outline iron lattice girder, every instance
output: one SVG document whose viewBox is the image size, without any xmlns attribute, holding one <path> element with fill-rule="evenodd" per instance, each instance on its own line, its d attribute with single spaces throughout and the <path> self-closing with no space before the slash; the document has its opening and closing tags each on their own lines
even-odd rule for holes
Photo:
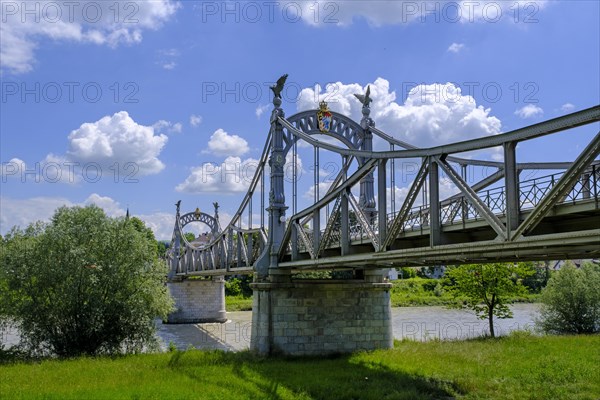
<svg viewBox="0 0 600 400">
<path fill-rule="evenodd" d="M 349 157 L 346 163 L 342 167 L 342 168 L 335 178 L 332 183 L 326 191 L 326 195 L 328 194 L 339 186 L 346 175 L 349 167 L 354 159 L 354 157 Z M 307 223 L 312 219 L 312 215 L 308 215 L 306 218 L 301 221 L 302 226 Z"/>
<path fill-rule="evenodd" d="M 298 222 L 294 222 L 295 228 L 299 234 L 300 237 L 311 257 L 311 259 L 316 259 L 316 255 L 314 250 L 312 241 L 309 239 L 307 233 L 305 232 L 303 227 L 298 224 Z"/>
<path fill-rule="evenodd" d="M 417 197 L 425 181 L 428 174 L 429 162 L 429 158 L 425 158 L 422 163 L 417 175 L 413 182 L 400 210 L 396 216 L 388 232 L 388 235 L 385 242 L 382 246 L 382 251 L 385 251 L 386 248 L 391 245 L 398 235 L 402 230 L 403 225 L 406 220 Z"/>
<path fill-rule="evenodd" d="M 570 191 L 581 175 L 600 153 L 600 131 L 582 152 L 571 166 L 534 209 L 533 211 L 513 233 L 512 238 L 514 240 L 534 229 L 548 213 L 555 204 Z"/>
<path fill-rule="evenodd" d="M 480 214 L 489 224 L 503 241 L 507 239 L 506 229 L 503 223 L 499 219 L 486 205 L 478 196 L 475 192 L 472 187 L 469 186 L 443 158 L 437 156 L 433 158 L 438 162 L 438 164 L 444 171 L 464 195 L 469 202 L 477 209 Z"/>
<path fill-rule="evenodd" d="M 349 202 L 353 209 L 356 215 L 358 221 L 364 231 L 366 232 L 374 247 L 375 251 L 379 251 L 379 241 L 377 236 L 373 230 L 371 225 L 362 211 L 360 206 L 356 200 L 351 192 L 348 192 L 347 195 Z"/>
<path fill-rule="evenodd" d="M 340 213 L 341 203 L 342 196 L 344 196 L 343 192 L 336 200 L 333 208 L 329 218 L 327 224 L 325 231 L 321 239 L 320 246 L 317 252 L 316 252 L 318 257 L 329 244 L 330 240 L 338 218 Z"/>
<path fill-rule="evenodd" d="M 344 182 L 344 184 L 337 187 L 329 192 L 320 200 L 316 203 L 291 217 L 290 221 L 295 222 L 307 216 L 312 216 L 315 210 L 319 210 L 337 198 L 342 192 L 347 190 L 360 182 L 361 179 L 369 173 L 376 167 L 377 163 L 376 159 L 367 160 L 367 161 Z M 279 259 L 283 258 L 289 241 L 291 236 L 291 224 L 289 224 L 285 232 L 279 251 Z"/>
</svg>

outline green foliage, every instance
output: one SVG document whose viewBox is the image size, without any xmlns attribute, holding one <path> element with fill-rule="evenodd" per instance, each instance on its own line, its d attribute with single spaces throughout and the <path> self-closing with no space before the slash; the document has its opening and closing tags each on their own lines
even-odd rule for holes
<svg viewBox="0 0 600 400">
<path fill-rule="evenodd" d="M 252 282 L 252 276 L 240 276 L 242 277 L 229 278 L 225 283 L 226 305 L 226 309 L 229 311 L 251 311 L 253 299 L 252 298 L 253 291 L 250 287 L 250 283 Z"/>
<path fill-rule="evenodd" d="M 189 242 L 195 241 L 196 237 L 193 233 L 189 232 L 185 233 L 184 232 L 185 239 Z"/>
<path fill-rule="evenodd" d="M 543 291 L 540 299 L 542 303 L 538 325 L 542 330 L 548 333 L 575 333 L 575 334 L 600 332 L 600 266 L 592 263 L 585 263 L 579 270 L 571 263 L 566 263 L 558 273 L 554 274 Z"/>
<path fill-rule="evenodd" d="M 406 306 L 445 305 L 455 302 L 455 301 L 445 288 L 446 280 L 440 279 L 416 278 L 410 279 L 398 280 L 393 282 L 393 286 L 391 292 L 391 301 L 393 307 Z"/>
<path fill-rule="evenodd" d="M 532 268 L 533 272 L 530 276 L 523 278 L 523 285 L 527 287 L 530 293 L 540 293 L 542 289 L 546 286 L 550 277 L 551 272 L 549 266 L 549 262 L 536 262 L 538 263 L 533 263 Z"/>
<path fill-rule="evenodd" d="M 292 277 L 294 279 L 305 280 L 303 279 L 310 280 L 310 279 L 317 280 L 325 280 L 332 279 L 332 271 L 305 271 L 307 272 L 302 272 L 293 274 Z"/>
<path fill-rule="evenodd" d="M 5 289 L 0 292 L 1 302 L 8 305 L 2 317 L 15 322 L 20 330 L 24 346 L 31 352 L 63 356 L 90 355 L 138 351 L 156 344 L 154 318 L 158 316 L 163 317 L 171 310 L 172 302 L 165 286 L 166 267 L 157 259 L 155 238 L 134 217 L 128 220 L 108 218 L 99 207 L 58 208 L 49 224 L 34 224 L 23 230 L 15 228 L 5 238 L 0 259 L 0 282 L 4 281 Z"/>
<path fill-rule="evenodd" d="M 398 269 L 400 279 L 406 279 L 415 278 L 417 275 L 415 268 L 414 268 L 403 267 Z"/>
<path fill-rule="evenodd" d="M 163 241 L 158 241 L 156 242 L 157 246 L 157 253 L 158 257 L 163 258 L 165 257 L 166 252 L 168 243 L 167 243 Z"/>
<path fill-rule="evenodd" d="M 248 297 L 252 296 L 252 289 L 250 288 L 250 284 L 252 281 L 252 276 L 242 276 L 228 279 L 225 283 L 225 292 L 226 296 L 237 296 Z"/>
<path fill-rule="evenodd" d="M 450 288 L 452 295 L 457 298 L 464 298 L 463 303 L 455 303 L 456 307 L 472 309 L 480 319 L 488 319 L 491 337 L 495 337 L 493 321 L 494 316 L 502 319 L 512 317 L 512 312 L 508 306 L 508 302 L 512 296 L 527 294 L 527 290 L 522 283 L 522 279 L 532 274 L 531 264 L 527 263 L 514 264 L 504 263 L 495 263 L 493 264 L 479 264 L 463 265 L 448 269 L 446 275 L 453 284 Z"/>
</svg>

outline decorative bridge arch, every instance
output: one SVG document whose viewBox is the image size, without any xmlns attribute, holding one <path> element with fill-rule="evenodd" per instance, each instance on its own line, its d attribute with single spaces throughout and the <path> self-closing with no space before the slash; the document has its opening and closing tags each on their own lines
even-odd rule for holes
<svg viewBox="0 0 600 400">
<path fill-rule="evenodd" d="M 600 257 L 600 135 L 597 128 L 600 120 L 600 105 L 503 134 L 424 148 L 418 148 L 378 129 L 370 116 L 370 90 L 356 96 L 362 105 L 362 120 L 358 122 L 327 109 L 325 102 L 317 110 L 303 111 L 286 119 L 280 95 L 286 80 L 284 75 L 274 87 L 273 109 L 266 141 L 253 178 L 230 223 L 223 229 L 214 230 L 210 242 L 200 248 L 181 241 L 181 227 L 197 218 L 193 212 L 177 217 L 172 244 L 167 255 L 171 281 L 192 276 L 221 276 L 229 274 L 255 274 L 252 348 L 263 353 L 278 351 L 290 354 L 309 354 L 389 347 L 392 341 L 389 308 L 389 285 L 384 280 L 385 268 L 478 262 L 541 260 Z M 592 124 L 595 135 L 574 160 L 557 162 L 518 162 L 516 150 L 518 143 Z M 298 181 L 296 171 L 297 144 L 301 141 L 313 147 L 316 172 L 319 166 L 319 151 L 325 151 L 340 157 L 342 168 L 323 195 L 318 192 L 319 175 L 314 175 L 315 201 L 303 209 L 297 209 Z M 303 282 L 292 279 L 292 273 L 308 270 L 353 270 L 355 279 L 344 281 Z M 419 161 L 400 206 L 396 208 L 396 162 L 410 159 Z M 466 159 L 460 157 L 461 153 L 502 146 L 504 161 Z M 456 190 L 456 194 L 442 198 L 440 173 L 445 174 Z M 284 165 L 291 151 L 294 171 L 292 182 L 285 180 Z M 312 332 L 329 331 L 332 325 L 345 327 L 343 333 L 316 338 Z M 373 151 L 374 135 L 388 143 L 389 151 Z M 523 171 L 548 171 L 546 176 L 525 179 Z M 318 134 L 339 139 L 343 147 L 317 139 Z M 469 182 L 469 169 L 477 169 L 482 175 L 481 179 Z M 218 217 L 212 220 L 207 216 L 201 221 L 212 227 L 218 226 Z M 358 327 L 345 317 L 351 314 L 361 321 Z M 352 192 L 359 188 L 358 200 Z M 354 343 L 347 348 L 339 344 Z"/>
</svg>

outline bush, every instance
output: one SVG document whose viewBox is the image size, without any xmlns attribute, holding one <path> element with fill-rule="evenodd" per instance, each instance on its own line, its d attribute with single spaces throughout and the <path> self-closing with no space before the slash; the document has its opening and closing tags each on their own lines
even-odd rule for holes
<svg viewBox="0 0 600 400">
<path fill-rule="evenodd" d="M 404 267 L 400 268 L 399 269 L 399 278 L 402 279 L 409 279 L 414 278 L 417 276 L 416 272 L 414 268 Z"/>
<path fill-rule="evenodd" d="M 551 277 L 540 298 L 542 305 L 539 318 L 536 322 L 539 328 L 546 333 L 564 334 L 569 333 L 579 334 L 600 332 L 600 266 L 590 263 L 585 263 L 580 270 L 571 263 L 566 263 L 560 271 Z"/>
<path fill-rule="evenodd" d="M 140 351 L 157 344 L 154 321 L 157 316 L 165 317 L 173 306 L 165 284 L 167 267 L 157 259 L 155 239 L 149 233 L 127 219 L 108 218 L 99 207 L 58 208 L 49 224 L 32 224 L 25 230 L 14 228 L 4 240 L 0 257 L 0 282 L 4 282 L 5 289 L 0 291 L 0 301 L 8 305 L 0 318 L 14 322 L 20 331 L 24 347 L 34 354 L 66 356 L 109 354 Z"/>
<path fill-rule="evenodd" d="M 251 277 L 247 276 L 244 276 L 240 278 L 231 278 L 225 282 L 225 292 L 226 296 L 239 296 L 248 297 L 252 296 L 252 290 L 250 287 Z"/>
</svg>

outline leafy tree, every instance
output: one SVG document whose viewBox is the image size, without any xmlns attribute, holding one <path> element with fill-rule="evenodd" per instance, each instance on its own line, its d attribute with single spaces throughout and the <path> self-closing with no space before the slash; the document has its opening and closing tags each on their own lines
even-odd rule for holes
<svg viewBox="0 0 600 400">
<path fill-rule="evenodd" d="M 400 268 L 399 269 L 399 273 L 400 279 L 408 279 L 413 278 L 417 276 L 417 274 L 414 268 L 404 267 Z"/>
<path fill-rule="evenodd" d="M 550 271 L 549 262 L 547 261 L 545 262 L 538 262 L 533 264 L 533 273 L 529 276 L 523 279 L 523 285 L 527 287 L 530 293 L 540 293 L 542 289 L 546 286 L 550 277 Z"/>
<path fill-rule="evenodd" d="M 564 265 L 549 281 L 540 298 L 542 305 L 540 312 L 540 317 L 536 322 L 541 329 L 547 333 L 555 333 L 560 334 L 573 333 L 577 334 L 600 332 L 600 266 L 592 263 L 585 263 L 579 270 L 570 262 Z"/>
<path fill-rule="evenodd" d="M 447 271 L 446 275 L 454 284 L 448 288 L 455 298 L 465 298 L 464 302 L 453 305 L 455 307 L 472 309 L 480 319 L 488 319 L 490 335 L 495 338 L 494 323 L 494 316 L 502 319 L 512 317 L 512 313 L 507 304 L 510 297 L 527 293 L 526 289 L 522 284 L 521 279 L 532 274 L 531 264 L 522 263 L 517 265 L 504 263 L 496 263 L 492 264 L 478 264 L 464 265 L 452 268 Z"/>
<path fill-rule="evenodd" d="M 164 284 L 167 269 L 156 257 L 156 242 L 132 219 L 128 220 L 108 218 L 97 206 L 58 208 L 49 224 L 34 224 L 23 230 L 14 228 L 5 239 L 0 257 L 0 281 L 4 280 L 8 289 L 0 293 L 0 301 L 10 305 L 4 316 L 17 324 L 22 336 L 22 344 L 32 352 L 62 356 L 90 355 L 138 351 L 156 345 L 154 320 L 157 316 L 165 317 L 172 307 L 172 302 Z"/>
<path fill-rule="evenodd" d="M 156 242 L 157 248 L 157 253 L 159 258 L 164 258 L 168 245 L 166 242 L 162 241 L 158 241 Z"/>
<path fill-rule="evenodd" d="M 242 276 L 240 277 L 236 277 L 228 278 L 225 282 L 225 294 L 228 296 L 235 296 L 252 297 L 252 289 L 250 288 L 250 284 L 252 281 L 252 276 Z"/>
</svg>

